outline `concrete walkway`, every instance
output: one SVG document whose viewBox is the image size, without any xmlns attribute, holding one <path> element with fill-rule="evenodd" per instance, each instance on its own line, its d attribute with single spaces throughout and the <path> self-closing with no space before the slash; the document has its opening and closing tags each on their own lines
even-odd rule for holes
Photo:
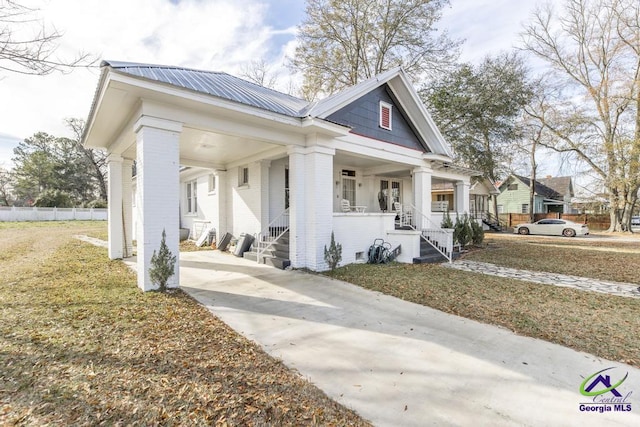
<svg viewBox="0 0 640 427">
<path fill-rule="evenodd" d="M 618 296 L 640 298 L 640 289 L 637 284 L 616 282 L 593 279 L 576 276 L 553 273 L 530 271 L 498 266 L 494 264 L 474 261 L 462 260 L 458 260 L 452 263 L 443 263 L 441 266 L 467 271 L 496 276 L 518 279 L 542 284 L 573 288 L 583 290 L 609 294 Z"/>
<path fill-rule="evenodd" d="M 181 253 L 181 287 L 234 329 L 258 343 L 268 352 L 299 372 L 337 401 L 355 410 L 378 426 L 473 425 L 478 426 L 640 425 L 640 370 L 543 341 L 516 335 L 507 330 L 462 318 L 324 277 L 296 271 L 282 271 L 215 251 Z M 580 412 L 580 403 L 590 403 L 594 409 L 606 407 L 580 394 L 579 388 L 584 378 L 608 367 L 612 383 L 628 373 L 628 379 L 616 389 L 632 404 L 632 412 Z M 612 392 L 600 397 L 613 397 Z"/>
</svg>

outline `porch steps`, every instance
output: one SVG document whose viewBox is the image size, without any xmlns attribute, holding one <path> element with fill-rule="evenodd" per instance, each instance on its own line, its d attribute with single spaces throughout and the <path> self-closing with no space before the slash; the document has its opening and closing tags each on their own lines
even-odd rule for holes
<svg viewBox="0 0 640 427">
<path fill-rule="evenodd" d="M 436 249 L 427 242 L 421 239 L 420 246 L 420 256 L 413 258 L 413 264 L 434 263 L 441 263 L 447 261 L 447 258 L 445 257 Z M 454 260 L 459 257 L 459 253 L 454 251 L 453 256 Z"/>
<path fill-rule="evenodd" d="M 279 240 L 271 245 L 262 255 L 261 263 L 273 266 L 280 269 L 284 269 L 292 264 L 289 259 L 289 231 L 282 235 Z M 245 252 L 243 256 L 245 258 L 253 261 L 257 261 L 257 247 L 255 242 L 250 251 Z"/>
<path fill-rule="evenodd" d="M 486 219 L 483 219 L 482 222 L 486 225 L 493 231 L 498 232 L 502 231 L 502 227 L 500 225 Z"/>
</svg>

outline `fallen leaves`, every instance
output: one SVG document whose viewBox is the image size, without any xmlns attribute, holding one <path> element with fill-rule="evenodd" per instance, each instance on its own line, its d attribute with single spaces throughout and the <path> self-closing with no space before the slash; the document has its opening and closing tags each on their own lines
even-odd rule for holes
<svg viewBox="0 0 640 427">
<path fill-rule="evenodd" d="M 53 225 L 34 234 L 26 227 L 11 235 L 12 242 L 0 235 L 0 244 L 7 255 L 1 266 L 0 285 L 0 387 L 0 425 L 167 425 L 369 425 L 353 412 L 331 400 L 318 389 L 236 333 L 185 294 L 141 293 L 136 287 L 134 274 L 121 263 L 108 260 L 104 249 L 68 239 L 78 229 Z M 102 224 L 82 224 L 84 234 L 100 234 L 106 226 Z M 33 247 L 47 248 L 32 254 Z"/>
</svg>

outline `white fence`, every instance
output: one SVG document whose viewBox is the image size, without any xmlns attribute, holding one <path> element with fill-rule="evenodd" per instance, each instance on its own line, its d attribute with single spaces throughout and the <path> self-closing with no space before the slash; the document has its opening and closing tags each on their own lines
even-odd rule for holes
<svg viewBox="0 0 640 427">
<path fill-rule="evenodd" d="M 78 220 L 107 220 L 107 208 L 54 208 L 32 207 L 0 207 L 0 221 L 55 221 Z"/>
</svg>

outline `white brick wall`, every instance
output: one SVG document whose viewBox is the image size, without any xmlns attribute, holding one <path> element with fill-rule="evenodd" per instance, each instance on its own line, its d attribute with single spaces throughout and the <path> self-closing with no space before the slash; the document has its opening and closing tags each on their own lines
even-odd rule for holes
<svg viewBox="0 0 640 427">
<path fill-rule="evenodd" d="M 181 125 L 173 122 L 162 123 L 150 122 L 153 126 L 167 125 L 167 130 L 144 125 L 148 120 L 144 117 L 136 124 L 137 152 L 137 217 L 140 222 L 137 228 L 137 258 L 138 286 L 145 291 L 156 288 L 156 285 L 151 283 L 148 272 L 153 252 L 159 250 L 163 229 L 166 233 L 166 242 L 171 252 L 179 258 L 179 206 L 178 201 L 180 196 L 179 173 L 179 140 Z M 176 263 L 174 276 L 169 279 L 168 287 L 177 287 L 179 283 L 179 265 Z"/>
<path fill-rule="evenodd" d="M 353 213 L 349 214 L 335 213 L 333 217 L 333 229 L 336 242 L 342 244 L 342 261 L 339 265 L 344 265 L 356 262 L 356 253 L 362 252 L 364 257 L 364 263 L 367 259 L 367 250 L 374 242 L 374 238 L 380 238 L 387 241 L 387 231 L 394 230 L 394 224 L 395 214 L 383 214 L 385 215 L 367 213 L 361 214 Z"/>
</svg>

